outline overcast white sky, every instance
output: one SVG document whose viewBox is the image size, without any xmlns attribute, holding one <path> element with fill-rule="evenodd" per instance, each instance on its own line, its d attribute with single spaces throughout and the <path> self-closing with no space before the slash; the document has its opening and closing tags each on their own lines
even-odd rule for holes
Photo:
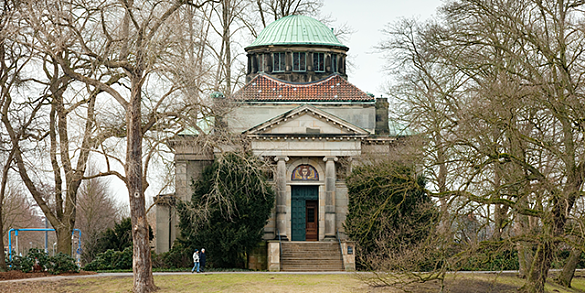
<svg viewBox="0 0 585 293">
<path fill-rule="evenodd" d="M 382 87 L 386 80 L 387 75 L 383 70 L 384 62 L 382 54 L 375 52 L 375 47 L 385 37 L 381 31 L 387 24 L 395 22 L 402 18 L 416 18 L 420 20 L 428 19 L 436 13 L 436 9 L 444 2 L 440 0 L 364 0 L 360 1 L 352 0 L 324 0 L 324 5 L 320 13 L 325 16 L 329 15 L 337 21 L 332 26 L 346 24 L 354 31 L 349 40 L 342 43 L 350 48 L 348 52 L 349 57 L 354 66 L 348 77 L 348 81 L 355 85 L 362 90 L 377 95 L 384 94 Z"/>
</svg>

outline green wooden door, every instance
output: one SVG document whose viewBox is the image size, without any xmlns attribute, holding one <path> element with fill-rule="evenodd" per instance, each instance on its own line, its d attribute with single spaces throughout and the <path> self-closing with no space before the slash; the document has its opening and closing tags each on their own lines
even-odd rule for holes
<svg viewBox="0 0 585 293">
<path fill-rule="evenodd" d="M 292 212 L 291 219 L 291 226 L 292 230 L 291 241 L 306 241 L 306 200 L 318 200 L 318 186 L 310 185 L 293 185 L 291 188 L 291 204 L 292 204 L 291 208 Z"/>
</svg>

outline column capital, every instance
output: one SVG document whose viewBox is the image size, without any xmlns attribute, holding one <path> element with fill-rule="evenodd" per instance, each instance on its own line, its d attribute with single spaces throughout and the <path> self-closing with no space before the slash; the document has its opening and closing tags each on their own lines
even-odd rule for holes
<svg viewBox="0 0 585 293">
<path fill-rule="evenodd" d="M 324 162 L 331 161 L 337 162 L 338 160 L 339 159 L 335 156 L 327 156 L 323 158 L 323 160 Z"/>
<path fill-rule="evenodd" d="M 273 159 L 276 161 L 279 161 L 284 160 L 285 162 L 289 161 L 289 157 L 285 156 L 277 156 Z"/>
</svg>

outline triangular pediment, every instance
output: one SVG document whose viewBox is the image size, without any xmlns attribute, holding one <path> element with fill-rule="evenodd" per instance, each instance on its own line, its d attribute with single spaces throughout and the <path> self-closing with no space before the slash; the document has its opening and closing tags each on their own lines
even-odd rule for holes
<svg viewBox="0 0 585 293">
<path fill-rule="evenodd" d="M 259 125 L 253 127 L 243 132 L 244 134 L 253 135 L 269 136 L 274 135 L 278 136 L 287 135 L 323 135 L 346 136 L 355 136 L 364 137 L 369 135 L 369 132 L 334 115 L 319 109 L 314 106 L 309 104 L 305 104 L 287 112 L 277 116 Z"/>
</svg>

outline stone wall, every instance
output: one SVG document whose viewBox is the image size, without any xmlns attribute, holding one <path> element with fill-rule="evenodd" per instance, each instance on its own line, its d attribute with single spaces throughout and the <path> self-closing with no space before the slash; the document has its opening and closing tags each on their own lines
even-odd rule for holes
<svg viewBox="0 0 585 293">
<path fill-rule="evenodd" d="M 196 136 L 191 137 L 184 137 L 171 142 L 171 146 L 175 152 L 175 187 L 174 200 L 178 200 L 187 201 L 191 199 L 192 192 L 191 183 L 199 178 L 204 168 L 213 163 L 213 151 L 207 148 L 202 147 L 202 143 L 198 141 Z M 166 202 L 166 203 L 156 205 L 156 253 L 161 253 L 169 251 L 174 241 L 180 234 L 178 225 L 179 220 L 173 203 Z"/>
<path fill-rule="evenodd" d="M 345 233 L 344 225 L 348 212 L 348 207 L 349 203 L 348 192 L 347 186 L 346 186 L 344 181 L 337 181 L 336 184 L 336 227 L 340 234 L 339 234 L 342 239 L 346 238 Z"/>
<path fill-rule="evenodd" d="M 263 271 L 267 270 L 268 266 L 268 256 L 267 252 L 268 246 L 268 242 L 262 240 L 258 245 L 248 256 L 248 269 L 258 271 Z"/>
</svg>

